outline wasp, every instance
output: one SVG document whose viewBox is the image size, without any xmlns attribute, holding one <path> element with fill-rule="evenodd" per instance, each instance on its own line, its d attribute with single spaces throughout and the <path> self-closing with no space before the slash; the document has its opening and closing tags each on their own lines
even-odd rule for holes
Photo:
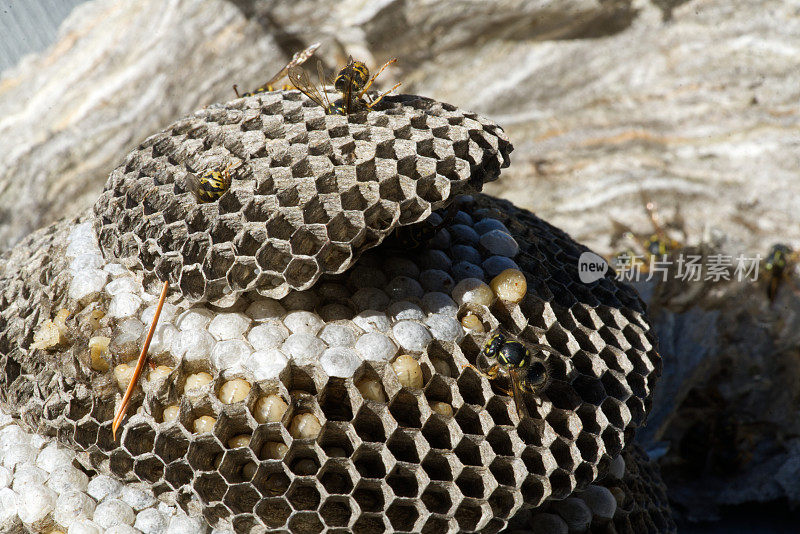
<svg viewBox="0 0 800 534">
<path fill-rule="evenodd" d="M 326 114 L 345 116 L 358 111 L 370 110 L 401 84 L 396 84 L 391 88 L 373 99 L 366 93 L 383 70 L 396 61 L 396 57 L 386 62 L 376 74 L 369 78 L 369 70 L 363 62 L 355 61 L 350 57 L 347 64 L 338 73 L 333 82 L 335 90 L 341 93 L 343 97 L 331 102 L 328 98 L 323 72 L 322 63 L 318 60 L 317 65 L 320 89 L 311 82 L 307 73 L 302 67 L 295 66 L 288 69 L 289 78 L 293 85 L 313 101 L 325 109 Z M 368 100 L 364 99 L 365 95 Z"/>
<path fill-rule="evenodd" d="M 190 173 L 188 176 L 188 182 L 189 190 L 196 196 L 198 203 L 205 203 L 212 202 L 220 198 L 231 186 L 231 169 L 237 168 L 241 163 L 237 164 L 234 168 L 234 163 L 231 163 L 222 171 L 210 169 L 205 171 L 202 175 L 198 176 Z"/>
<path fill-rule="evenodd" d="M 800 292 L 800 291 L 791 279 L 791 275 L 800 256 L 800 252 L 791 250 L 792 248 L 784 244 L 775 244 L 771 248 L 764 262 L 764 268 L 769 273 L 769 277 L 767 289 L 767 295 L 770 302 L 774 302 L 778 292 L 781 282 L 785 280 L 792 286 L 795 292 Z"/>
<path fill-rule="evenodd" d="M 254 96 L 254 95 L 266 92 L 270 92 L 275 90 L 275 84 L 280 80 L 287 75 L 288 71 L 292 68 L 302 64 L 310 58 L 321 45 L 318 41 L 302 51 L 295 53 L 290 62 L 264 84 L 253 91 L 244 93 L 241 96 L 238 91 L 238 86 L 234 84 L 233 87 L 237 98 Z M 292 89 L 291 85 L 284 85 L 281 89 Z"/>
<path fill-rule="evenodd" d="M 630 258 L 630 264 L 637 267 L 642 272 L 647 272 L 652 258 L 658 259 L 682 248 L 683 244 L 669 235 L 668 229 L 674 229 L 680 232 L 682 240 L 686 238 L 685 224 L 681 215 L 677 211 L 673 221 L 666 225 L 661 224 L 656 205 L 652 200 L 648 199 L 644 192 L 641 192 L 643 206 L 650 220 L 653 232 L 649 234 L 637 234 L 629 226 L 617 221 L 612 221 L 616 233 L 612 239 L 612 246 L 616 246 L 621 241 L 627 241 L 629 245 L 610 259 L 620 262 L 622 258 Z"/>
<path fill-rule="evenodd" d="M 540 358 L 535 352 L 545 352 L 558 353 L 553 348 L 544 345 L 527 343 L 512 339 L 502 333 L 494 333 L 487 339 L 481 350 L 481 354 L 487 361 L 492 362 L 488 369 L 483 370 L 473 365 L 468 365 L 490 380 L 494 380 L 501 376 L 510 379 L 512 390 L 501 390 L 513 398 L 520 418 L 529 416 L 528 412 L 523 399 L 523 394 L 539 394 L 547 388 L 550 380 L 550 375 L 548 367 L 544 359 Z"/>
</svg>

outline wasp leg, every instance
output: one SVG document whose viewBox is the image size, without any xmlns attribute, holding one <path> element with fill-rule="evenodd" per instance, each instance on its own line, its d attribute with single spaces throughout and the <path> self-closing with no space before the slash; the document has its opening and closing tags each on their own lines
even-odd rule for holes
<svg viewBox="0 0 800 534">
<path fill-rule="evenodd" d="M 367 108 L 370 109 L 379 103 L 381 100 L 395 89 L 401 85 L 400 81 L 391 88 L 378 96 L 377 98 L 366 104 Z"/>
<path fill-rule="evenodd" d="M 393 58 L 386 62 L 379 70 L 375 75 L 373 75 L 369 82 L 365 86 L 358 95 L 359 96 L 356 97 L 360 99 L 374 82 L 377 77 L 390 65 L 397 61 L 397 58 Z"/>
<path fill-rule="evenodd" d="M 473 369 L 481 375 L 489 379 L 489 380 L 493 380 L 497 377 L 499 372 L 500 366 L 497 364 L 492 365 L 488 370 L 484 371 L 480 369 L 474 365 L 468 363 L 465 368 L 469 367 Z"/>
<path fill-rule="evenodd" d="M 133 375 L 124 395 L 118 411 L 112 423 L 112 431 L 113 439 L 116 440 L 116 432 L 127 411 L 129 402 L 147 360 L 147 353 L 167 294 L 168 282 L 165 281 L 152 323 L 138 359 Z"/>
<path fill-rule="evenodd" d="M 235 85 L 234 83 L 233 88 L 237 98 L 241 98 L 241 97 L 238 91 L 238 87 L 236 83 Z"/>
</svg>

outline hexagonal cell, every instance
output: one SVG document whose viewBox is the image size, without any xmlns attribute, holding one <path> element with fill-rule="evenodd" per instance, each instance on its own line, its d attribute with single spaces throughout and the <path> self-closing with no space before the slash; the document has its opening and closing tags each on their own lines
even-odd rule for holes
<svg viewBox="0 0 800 534">
<path fill-rule="evenodd" d="M 353 525 L 352 530 L 353 534 L 372 534 L 378 532 L 384 532 L 389 528 L 385 520 L 385 514 L 381 513 L 362 513 L 358 518 Z"/>
<path fill-rule="evenodd" d="M 132 471 L 134 462 L 132 457 L 125 451 L 120 449 L 113 452 L 112 453 L 109 458 L 109 468 L 112 473 L 118 477 L 124 479 Z"/>
<path fill-rule="evenodd" d="M 459 392 L 465 403 L 481 406 L 485 405 L 488 397 L 491 395 L 490 389 L 486 388 L 483 382 L 485 380 L 475 369 L 468 367 L 460 375 L 457 382 Z"/>
<path fill-rule="evenodd" d="M 223 498 L 224 503 L 234 514 L 248 513 L 252 512 L 259 501 L 261 497 L 252 485 L 248 483 L 233 484 L 225 494 Z"/>
<path fill-rule="evenodd" d="M 474 499 L 465 499 L 456 510 L 454 517 L 458 523 L 460 529 L 466 531 L 472 531 L 480 529 L 486 523 L 491 519 L 491 509 L 488 503 L 478 501 Z"/>
<path fill-rule="evenodd" d="M 352 498 L 345 496 L 333 496 L 327 498 L 320 508 L 319 512 L 325 524 L 329 527 L 347 527 L 351 522 L 356 505 Z"/>
<path fill-rule="evenodd" d="M 452 481 L 461 473 L 462 465 L 453 452 L 432 449 L 422 462 L 422 466 L 425 471 L 431 480 Z"/>
<path fill-rule="evenodd" d="M 202 501 L 206 503 L 210 503 L 217 502 L 222 500 L 228 488 L 228 485 L 219 473 L 212 472 L 210 473 L 200 473 L 195 479 L 193 486 L 195 492 Z"/>
<path fill-rule="evenodd" d="M 258 460 L 252 450 L 248 448 L 242 448 L 238 449 L 225 451 L 218 467 L 219 473 L 230 483 L 247 482 L 253 474 L 253 468 Z M 246 468 L 247 464 L 252 464 L 250 468 Z"/>
<path fill-rule="evenodd" d="M 95 422 L 91 420 L 86 420 L 76 425 L 76 428 L 74 434 L 74 439 L 76 443 L 85 449 L 89 448 L 96 443 L 100 426 Z M 112 447 L 106 450 L 112 449 Z"/>
<path fill-rule="evenodd" d="M 369 480 L 363 479 L 356 484 L 356 486 L 353 491 L 352 496 L 363 512 L 376 512 L 381 513 L 384 511 L 386 503 L 388 499 L 387 489 L 382 480 Z"/>
<path fill-rule="evenodd" d="M 278 529 L 284 526 L 293 512 L 287 501 L 281 497 L 267 498 L 262 500 L 256 505 L 255 510 L 256 515 L 261 519 L 268 528 Z"/>
<path fill-rule="evenodd" d="M 382 445 L 366 443 L 358 448 L 352 455 L 352 460 L 357 470 L 363 478 L 377 478 L 382 479 L 392 467 L 394 462 Z"/>
<path fill-rule="evenodd" d="M 412 428 L 421 428 L 427 413 L 430 409 L 426 407 L 421 407 L 419 398 L 410 392 L 404 390 L 397 394 L 390 404 L 389 411 L 401 427 Z"/>
<path fill-rule="evenodd" d="M 491 495 L 488 502 L 492 509 L 492 513 L 495 518 L 506 519 L 510 518 L 513 513 L 522 505 L 522 499 L 520 495 L 507 489 L 509 488 L 498 487 Z"/>
<path fill-rule="evenodd" d="M 396 496 L 401 497 L 412 498 L 417 497 L 421 490 L 427 482 L 428 477 L 418 464 L 397 463 L 387 477 L 386 482 L 393 491 Z"/>
<path fill-rule="evenodd" d="M 329 459 L 319 472 L 318 479 L 325 489 L 330 494 L 349 494 L 353 488 L 359 476 L 354 467 L 349 462 L 336 459 Z"/>
<path fill-rule="evenodd" d="M 428 452 L 430 447 L 419 430 L 407 429 L 397 429 L 392 435 L 386 445 L 391 453 L 397 461 L 418 463 Z"/>
<path fill-rule="evenodd" d="M 167 464 L 173 461 L 185 457 L 188 451 L 190 440 L 184 429 L 178 425 L 174 425 L 158 433 L 155 440 L 153 452 Z"/>
<path fill-rule="evenodd" d="M 454 519 L 448 519 L 437 516 L 429 516 L 426 520 L 421 530 L 421 534 L 434 534 L 453 533 L 458 531 L 458 525 Z"/>
<path fill-rule="evenodd" d="M 464 496 L 480 499 L 484 499 L 497 487 L 497 483 L 493 479 L 491 475 L 486 473 L 483 469 L 469 466 L 466 466 L 456 480 L 456 485 Z"/>
<path fill-rule="evenodd" d="M 284 462 L 296 476 L 306 476 L 315 475 L 326 458 L 326 456 L 321 448 L 318 444 L 296 440 L 292 444 L 284 458 Z"/>
<path fill-rule="evenodd" d="M 190 483 L 194 474 L 192 469 L 186 461 L 178 461 L 167 465 L 164 474 L 164 479 L 176 490 Z"/>
<path fill-rule="evenodd" d="M 198 471 L 211 471 L 216 470 L 215 461 L 218 455 L 224 451 L 223 447 L 214 436 L 205 434 L 197 437 L 190 443 L 186 458 L 192 468 Z"/>
<path fill-rule="evenodd" d="M 320 406 L 327 419 L 331 421 L 352 421 L 354 412 L 358 405 L 353 398 L 354 394 L 348 388 L 344 379 L 331 378 L 320 394 L 319 399 Z M 356 394 L 354 395 L 360 397 L 360 395 Z"/>
<path fill-rule="evenodd" d="M 292 480 L 292 476 L 285 465 L 282 461 L 275 460 L 275 461 L 262 462 L 259 464 L 255 474 L 251 482 L 258 491 L 266 498 L 276 497 L 284 494 L 288 488 Z"/>
<path fill-rule="evenodd" d="M 493 425 L 489 414 L 484 410 L 468 405 L 463 405 L 455 415 L 455 419 L 462 431 L 466 434 L 473 434 L 483 436 L 488 432 Z"/>
<path fill-rule="evenodd" d="M 547 478 L 542 477 L 538 475 L 529 475 L 523 483 L 521 489 L 524 502 L 528 505 L 536 507 L 540 505 L 551 492 L 550 484 Z"/>
<path fill-rule="evenodd" d="M 408 500 L 409 501 L 395 500 L 386 511 L 386 515 L 393 528 L 400 531 L 412 532 L 416 531 L 421 518 L 421 513 L 414 501 Z"/>
<path fill-rule="evenodd" d="M 386 441 L 387 431 L 385 424 L 385 410 L 381 410 L 378 406 L 374 407 L 365 404 L 359 410 L 356 416 L 353 420 L 353 426 L 359 438 L 364 441 L 382 443 Z"/>
<path fill-rule="evenodd" d="M 294 510 L 300 511 L 305 510 L 315 510 L 319 507 L 322 497 L 325 493 L 323 489 L 315 480 L 309 479 L 296 479 L 291 484 L 286 494 L 286 498 Z"/>
<path fill-rule="evenodd" d="M 153 455 L 144 455 L 136 458 L 134 461 L 133 471 L 140 480 L 147 481 L 153 483 L 160 481 L 163 476 L 165 466 L 163 462 Z"/>
<path fill-rule="evenodd" d="M 462 431 L 452 418 L 444 418 L 435 414 L 426 421 L 422 429 L 422 434 L 431 448 L 451 450 L 463 435 Z"/>
<path fill-rule="evenodd" d="M 461 498 L 461 494 L 459 490 L 455 489 L 454 483 L 434 481 L 426 487 L 422 495 L 421 499 L 427 510 L 431 513 L 446 515 L 450 513 L 455 503 L 459 502 Z"/>
<path fill-rule="evenodd" d="M 361 442 L 360 438 L 355 434 L 355 431 L 349 423 L 337 422 L 328 422 L 323 427 L 318 438 L 318 442 L 327 455 L 332 450 L 341 449 L 344 453 L 344 457 L 350 457 L 355 449 Z"/>
</svg>

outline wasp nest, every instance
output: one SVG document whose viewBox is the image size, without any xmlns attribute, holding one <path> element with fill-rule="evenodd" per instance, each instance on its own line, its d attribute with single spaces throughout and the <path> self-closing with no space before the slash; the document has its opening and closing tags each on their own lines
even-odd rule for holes
<svg viewBox="0 0 800 534">
<path fill-rule="evenodd" d="M 281 91 L 233 101 L 224 107 L 208 107 L 176 123 L 142 143 L 109 178 L 105 191 L 94 208 L 102 249 L 128 266 L 139 267 L 163 280 L 169 279 L 189 301 L 231 305 L 243 291 L 254 290 L 268 297 L 282 297 L 291 289 L 309 289 L 323 273 L 341 273 L 354 263 L 362 251 L 380 243 L 395 227 L 420 222 L 469 187 L 479 190 L 484 182 L 494 180 L 507 162 L 512 147 L 498 125 L 452 106 L 413 96 L 387 98 L 382 112 L 364 112 L 345 117 L 329 114 L 296 91 Z M 231 190 L 217 202 L 199 205 L 187 186 L 188 173 L 219 170 L 234 162 L 241 165 L 233 171 Z"/>
<path fill-rule="evenodd" d="M 468 183 L 495 177 L 508 147 L 495 126 L 475 127 L 480 143 L 467 134 L 469 174 L 451 175 L 440 199 L 424 200 L 418 186 L 406 201 L 392 201 L 397 208 L 387 225 L 371 226 L 362 219 L 354 227 L 364 239 L 353 246 L 347 260 L 304 291 L 287 291 L 291 276 L 265 286 L 271 298 L 245 284 L 230 284 L 236 265 L 258 260 L 258 256 L 233 254 L 224 271 L 207 272 L 166 228 L 180 227 L 213 250 L 236 246 L 244 228 L 264 230 L 259 250 L 275 243 L 266 218 L 244 224 L 260 188 L 280 206 L 282 197 L 301 198 L 294 180 L 275 181 L 270 173 L 292 161 L 283 137 L 298 139 L 299 152 L 311 162 L 313 132 L 328 137 L 321 150 L 332 147 L 336 129 L 375 131 L 375 127 L 316 114 L 287 92 L 202 111 L 202 138 L 192 137 L 192 126 L 178 127 L 140 149 L 112 177 L 97 210 L 96 224 L 57 225 L 34 235 L 0 262 L 0 399 L 32 427 L 86 451 L 94 466 L 122 479 L 145 481 L 157 495 L 203 515 L 210 524 L 294 531 L 413 532 L 499 531 L 517 511 L 567 497 L 602 476 L 644 419 L 661 365 L 642 305 L 634 291 L 608 276 L 587 286 L 578 279 L 578 258 L 586 249 L 530 213 L 485 196 L 463 197 L 454 216 L 430 216 L 439 230 L 422 248 L 413 250 L 388 235 L 394 226 L 422 220 Z M 498 327 L 525 341 L 547 345 L 556 351 L 545 355 L 550 381 L 544 392 L 524 395 L 522 417 L 500 380 L 493 383 L 473 369 L 487 335 Z M 111 421 L 157 300 L 145 288 L 154 271 L 179 284 L 174 300 L 165 307 L 149 353 L 156 368 L 146 372 L 118 443 L 111 438 Z M 231 154 L 253 164 L 218 202 L 199 206 L 183 191 L 183 164 L 190 156 L 181 151 Z M 368 123 L 409 122 L 386 138 L 355 139 L 355 161 L 418 131 L 455 131 L 447 117 L 466 115 L 428 100 L 406 100 L 385 112 L 364 114 Z M 334 197 L 357 186 L 333 179 L 339 175 L 311 164 L 296 182 L 328 183 Z M 229 308 L 187 305 L 200 297 L 217 304 L 238 295 Z M 201 273 L 203 292 L 184 285 L 187 272 Z M 261 137 L 271 131 L 283 157 L 276 159 Z M 374 191 L 383 200 L 383 183 L 404 179 L 401 174 L 381 178 Z M 225 239 L 215 231 L 234 219 L 241 222 Z M 315 264 L 308 286 L 326 270 L 322 263 Z M 130 271 L 110 256 L 145 267 Z M 329 222 L 341 212 L 313 211 Z M 251 133 L 261 140 L 261 148 L 249 150 Z M 344 273 L 333 274 L 361 254 L 359 261 Z M 185 227 L 201 213 L 205 225 Z M 442 128 L 426 126 L 444 116 Z M 293 235 L 316 223 L 306 220 Z M 371 252 L 363 250 L 389 237 Z"/>
</svg>

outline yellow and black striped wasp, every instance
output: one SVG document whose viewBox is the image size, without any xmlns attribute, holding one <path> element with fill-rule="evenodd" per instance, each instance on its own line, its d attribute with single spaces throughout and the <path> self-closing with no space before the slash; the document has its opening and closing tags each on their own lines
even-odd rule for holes
<svg viewBox="0 0 800 534">
<path fill-rule="evenodd" d="M 496 331 L 488 337 L 481 350 L 480 354 L 489 364 L 489 368 L 483 369 L 471 364 L 467 365 L 490 380 L 494 380 L 501 376 L 509 379 L 511 383 L 511 390 L 500 390 L 513 398 L 520 418 L 529 416 L 523 397 L 523 393 L 534 394 L 539 394 L 545 390 L 550 382 L 550 373 L 545 359 L 539 356 L 542 352 L 559 353 L 546 345 L 530 343 L 524 343 L 505 334 Z"/>
<path fill-rule="evenodd" d="M 237 98 L 248 97 L 261 93 L 274 91 L 276 83 L 286 76 L 290 68 L 298 66 L 307 61 L 315 52 L 319 47 L 322 44 L 318 42 L 311 45 L 306 49 L 294 54 L 291 61 L 276 74 L 265 83 L 253 91 L 244 93 L 240 95 L 238 91 L 238 86 L 234 84 L 233 88 L 236 94 Z M 292 85 L 284 85 L 281 89 L 291 89 Z"/>
<path fill-rule="evenodd" d="M 764 261 L 764 267 L 769 275 L 767 290 L 767 295 L 770 303 L 774 302 L 781 284 L 785 280 L 797 294 L 800 290 L 791 278 L 794 271 L 800 258 L 800 251 L 795 251 L 790 247 L 784 244 L 779 243 L 772 246 L 767 256 Z"/>
<path fill-rule="evenodd" d="M 321 61 L 317 62 L 320 89 L 311 82 L 307 73 L 302 67 L 295 66 L 288 69 L 289 78 L 293 85 L 325 110 L 326 114 L 337 115 L 348 115 L 357 111 L 370 110 L 401 84 L 399 82 L 373 100 L 367 93 L 377 77 L 388 67 L 395 62 L 396 58 L 386 62 L 376 74 L 369 78 L 369 70 L 363 62 L 355 61 L 350 57 L 346 66 L 341 69 L 333 81 L 333 85 L 336 91 L 342 94 L 342 98 L 339 98 L 332 102 L 328 98 L 323 70 Z M 365 95 L 368 100 L 364 99 Z"/>
<path fill-rule="evenodd" d="M 231 170 L 234 170 L 240 166 L 241 162 L 237 164 L 231 163 L 222 171 L 215 170 L 211 169 L 207 170 L 199 176 L 193 173 L 188 173 L 188 188 L 195 196 L 199 203 L 207 203 L 212 202 L 220 198 L 231 187 Z"/>
</svg>

